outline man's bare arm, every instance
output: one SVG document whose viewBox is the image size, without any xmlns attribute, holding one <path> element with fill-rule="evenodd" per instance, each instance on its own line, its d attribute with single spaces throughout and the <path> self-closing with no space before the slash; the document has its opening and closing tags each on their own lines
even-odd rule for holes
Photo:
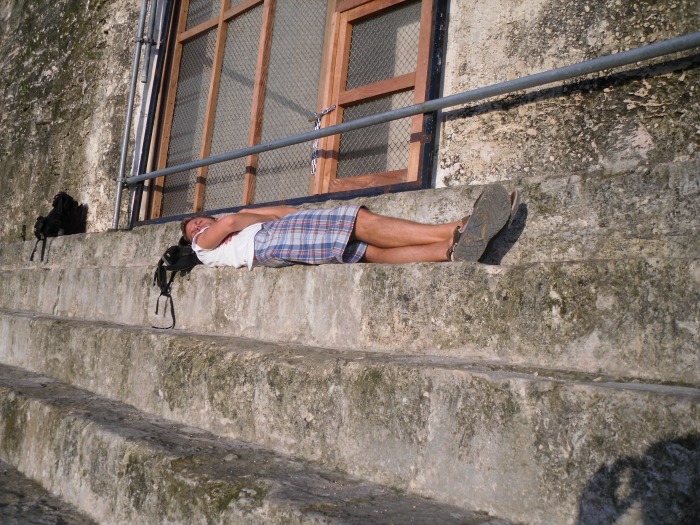
<svg viewBox="0 0 700 525">
<path fill-rule="evenodd" d="M 213 249 L 220 245 L 229 235 L 237 233 L 249 226 L 258 223 L 271 221 L 277 218 L 273 215 L 269 215 L 254 213 L 236 213 L 220 218 L 213 223 L 196 238 L 196 244 L 202 248 L 207 249 Z"/>
<path fill-rule="evenodd" d="M 268 207 L 251 208 L 247 208 L 241 209 L 238 213 L 260 214 L 274 216 L 275 219 L 281 218 L 292 213 L 299 211 L 298 208 L 286 206 L 266 206 Z"/>
</svg>

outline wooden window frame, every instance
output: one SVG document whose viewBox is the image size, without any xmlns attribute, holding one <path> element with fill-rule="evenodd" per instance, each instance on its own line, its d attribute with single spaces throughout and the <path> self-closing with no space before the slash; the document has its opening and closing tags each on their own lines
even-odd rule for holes
<svg viewBox="0 0 700 525">
<path fill-rule="evenodd" d="M 409 0 L 329 0 L 325 32 L 317 111 L 335 104 L 337 109 L 323 117 L 322 126 L 326 127 L 342 122 L 344 107 L 410 90 L 414 91 L 413 104 L 423 102 L 427 99 L 432 33 L 432 23 L 434 0 L 421 0 L 420 26 L 416 69 L 412 72 L 348 90 L 341 89 L 346 81 L 353 24 Z M 174 46 L 168 53 L 172 56 L 165 98 L 162 102 L 162 124 L 157 148 L 156 169 L 164 169 L 167 165 L 183 48 L 186 43 L 212 29 L 217 31 L 199 158 L 210 157 L 219 88 L 229 22 L 250 10 L 262 5 L 263 11 L 251 107 L 248 147 L 260 143 L 276 0 L 247 0 L 232 8 L 230 0 L 222 0 L 218 15 L 186 30 L 187 16 L 190 0 L 181 0 L 175 29 Z M 389 172 L 365 174 L 336 180 L 340 136 L 328 137 L 320 140 L 316 176 L 310 180 L 309 196 L 351 191 L 380 186 L 384 187 L 405 183 L 419 183 L 425 143 L 425 116 L 418 115 L 411 118 L 407 168 Z M 254 201 L 258 155 L 252 155 L 245 158 L 245 173 L 242 203 L 232 203 L 232 207 L 251 205 Z M 193 212 L 203 211 L 208 165 L 196 170 Z M 162 212 L 164 177 L 159 177 L 151 186 L 151 201 L 149 219 L 159 219 Z"/>
<path fill-rule="evenodd" d="M 412 72 L 345 91 L 349 62 L 352 25 L 410 0 L 346 0 L 338 2 L 332 22 L 333 42 L 331 50 L 333 57 L 325 87 L 326 91 L 322 106 L 327 107 L 335 105 L 337 109 L 324 117 L 323 127 L 342 124 L 344 111 L 347 106 L 414 89 L 413 104 L 425 102 L 428 92 L 428 76 L 432 34 L 433 0 L 422 0 L 421 5 L 420 25 L 416 69 Z M 419 181 L 423 152 L 425 115 L 411 117 L 408 160 L 406 169 L 387 172 L 367 174 L 339 179 L 336 177 L 341 136 L 335 135 L 322 139 L 320 149 L 323 153 L 319 158 L 317 176 L 314 187 L 314 194 L 334 193 Z"/>
<path fill-rule="evenodd" d="M 199 158 L 210 157 L 221 74 L 228 30 L 228 24 L 235 18 L 258 6 L 263 5 L 263 13 L 257 59 L 247 147 L 259 143 L 262 127 L 262 111 L 264 100 L 276 0 L 247 0 L 231 8 L 231 0 L 222 0 L 219 15 L 186 30 L 187 13 L 191 0 L 182 0 L 178 17 L 177 32 L 169 81 L 167 100 L 165 105 L 164 125 L 160 140 L 161 145 L 157 163 L 158 169 L 166 168 L 176 99 L 180 65 L 184 44 L 209 31 L 216 29 L 217 34 L 205 115 L 203 135 Z M 243 194 L 243 205 L 253 202 L 258 155 L 251 155 L 246 158 L 246 173 Z M 193 209 L 194 213 L 203 211 L 208 166 L 197 168 Z M 164 177 L 159 177 L 155 182 L 150 218 L 160 218 L 162 207 Z"/>
</svg>

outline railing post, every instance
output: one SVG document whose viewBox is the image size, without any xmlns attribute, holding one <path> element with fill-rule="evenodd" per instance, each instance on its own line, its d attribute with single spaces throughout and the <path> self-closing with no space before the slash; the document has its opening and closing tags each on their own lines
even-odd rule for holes
<svg viewBox="0 0 700 525">
<path fill-rule="evenodd" d="M 114 215 L 112 225 L 113 230 L 118 229 L 120 211 L 125 180 L 124 178 L 128 149 L 129 140 L 133 114 L 133 108 L 138 77 L 141 51 L 143 42 L 145 19 L 149 0 L 143 0 L 135 42 L 135 48 L 132 66 L 132 71 L 131 82 L 127 105 L 127 109 L 122 137 L 120 161 L 118 175 L 116 181 Z"/>
</svg>

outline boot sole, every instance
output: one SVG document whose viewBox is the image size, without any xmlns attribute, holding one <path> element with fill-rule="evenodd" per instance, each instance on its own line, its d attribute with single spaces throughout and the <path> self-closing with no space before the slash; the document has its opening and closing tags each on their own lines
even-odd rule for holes
<svg viewBox="0 0 700 525">
<path fill-rule="evenodd" d="M 474 262 L 479 260 L 483 254 L 489 241 L 505 226 L 511 216 L 511 197 L 507 190 L 499 184 L 492 184 L 486 188 L 475 203 L 473 212 L 462 233 L 454 249 L 453 261 Z"/>
</svg>

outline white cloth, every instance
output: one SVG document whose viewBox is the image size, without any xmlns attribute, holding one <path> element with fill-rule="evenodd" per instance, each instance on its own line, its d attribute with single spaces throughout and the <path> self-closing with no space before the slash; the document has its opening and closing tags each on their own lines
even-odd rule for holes
<svg viewBox="0 0 700 525">
<path fill-rule="evenodd" d="M 201 247 L 196 244 L 197 237 L 209 227 L 204 228 L 193 237 L 192 244 L 192 248 L 201 262 L 206 266 L 214 267 L 217 266 L 232 266 L 239 268 L 246 266 L 252 271 L 255 255 L 255 249 L 254 240 L 257 233 L 262 227 L 262 223 L 257 223 L 247 227 L 233 236 L 226 242 L 212 249 L 206 249 Z"/>
</svg>

